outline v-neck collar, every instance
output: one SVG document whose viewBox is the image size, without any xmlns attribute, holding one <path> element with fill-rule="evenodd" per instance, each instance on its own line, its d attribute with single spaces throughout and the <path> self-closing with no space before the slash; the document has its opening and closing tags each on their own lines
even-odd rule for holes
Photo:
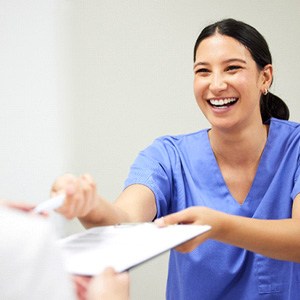
<svg viewBox="0 0 300 300">
<path fill-rule="evenodd" d="M 266 144 L 263 151 L 252 183 L 249 192 L 241 205 L 232 195 L 226 183 L 211 146 L 208 133 L 209 129 L 208 128 L 206 136 L 207 142 L 207 147 L 208 155 L 212 169 L 213 173 L 212 173 L 217 187 L 221 190 L 218 191 L 225 196 L 227 201 L 233 205 L 240 207 L 247 207 L 252 210 L 255 210 L 259 204 L 267 188 L 267 183 L 272 175 L 267 173 L 266 166 L 266 157 L 267 157 L 272 143 L 273 137 L 272 122 L 270 122 L 269 130 L 267 139 Z"/>
</svg>

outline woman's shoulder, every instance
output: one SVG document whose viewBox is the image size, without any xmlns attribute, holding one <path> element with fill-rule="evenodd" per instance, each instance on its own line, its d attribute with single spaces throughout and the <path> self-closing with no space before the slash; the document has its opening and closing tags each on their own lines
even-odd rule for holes
<svg viewBox="0 0 300 300">
<path fill-rule="evenodd" d="M 203 129 L 198 131 L 190 133 L 185 134 L 169 135 L 164 135 L 156 138 L 147 148 L 148 151 L 170 152 L 174 152 L 179 153 L 188 152 L 188 153 L 194 149 L 200 149 L 208 143 L 208 129 Z"/>
<path fill-rule="evenodd" d="M 273 142 L 276 141 L 280 144 L 291 144 L 295 145 L 300 143 L 300 123 L 292 121 L 276 119 L 277 118 L 272 118 L 269 123 L 270 125 L 269 134 L 270 138 Z"/>
<path fill-rule="evenodd" d="M 207 134 L 209 129 L 202 129 L 197 131 L 189 133 L 183 134 L 171 135 L 167 135 L 161 136 L 155 139 L 152 145 L 161 146 L 168 149 L 175 149 L 173 148 L 180 149 L 186 151 L 191 148 L 196 147 L 198 148 L 200 144 L 201 145 L 205 144 L 208 140 L 208 134 Z"/>
<path fill-rule="evenodd" d="M 293 121 L 277 119 L 278 118 L 271 118 L 270 120 L 270 124 L 271 126 L 275 126 L 280 128 L 284 130 L 284 129 L 289 130 L 300 129 L 300 123 Z"/>
<path fill-rule="evenodd" d="M 282 137 L 286 136 L 289 137 L 294 136 L 292 137 L 298 136 L 299 138 L 300 134 L 300 123 L 294 121 L 284 120 L 273 118 L 271 118 L 269 122 L 270 126 L 270 131 L 276 133 L 277 136 L 282 136 Z"/>
<path fill-rule="evenodd" d="M 171 135 L 167 135 L 161 136 L 156 139 L 156 141 L 163 143 L 172 143 L 179 144 L 183 142 L 185 143 L 188 142 L 197 141 L 208 138 L 207 137 L 207 133 L 209 129 L 203 129 L 201 130 L 189 133 L 183 134 Z"/>
</svg>

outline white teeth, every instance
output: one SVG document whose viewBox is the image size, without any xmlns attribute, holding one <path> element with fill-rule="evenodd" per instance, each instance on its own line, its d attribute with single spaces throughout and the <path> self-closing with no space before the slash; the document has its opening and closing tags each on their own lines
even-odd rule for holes
<svg viewBox="0 0 300 300">
<path fill-rule="evenodd" d="M 218 106 L 222 106 L 236 101 L 238 99 L 234 98 L 228 98 L 224 99 L 218 99 L 220 100 L 214 99 L 210 99 L 209 102 L 213 105 Z"/>
</svg>

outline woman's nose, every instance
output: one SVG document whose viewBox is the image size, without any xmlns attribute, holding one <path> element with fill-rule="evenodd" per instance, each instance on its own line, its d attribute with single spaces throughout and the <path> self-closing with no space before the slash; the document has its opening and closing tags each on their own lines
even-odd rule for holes
<svg viewBox="0 0 300 300">
<path fill-rule="evenodd" d="M 211 78 L 210 86 L 210 90 L 214 93 L 216 94 L 226 89 L 227 88 L 227 84 L 222 75 L 218 74 L 214 74 Z"/>
</svg>

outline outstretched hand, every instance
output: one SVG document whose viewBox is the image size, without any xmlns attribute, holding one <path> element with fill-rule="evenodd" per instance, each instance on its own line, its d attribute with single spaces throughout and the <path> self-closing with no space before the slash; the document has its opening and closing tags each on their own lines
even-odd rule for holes
<svg viewBox="0 0 300 300">
<path fill-rule="evenodd" d="M 55 196 L 59 194 L 64 193 L 66 197 L 63 205 L 56 209 L 57 212 L 62 214 L 68 219 L 72 219 L 76 217 L 84 217 L 91 211 L 96 207 L 97 200 L 96 185 L 94 179 L 88 174 L 77 177 L 71 174 L 65 174 L 57 179 L 54 183 L 51 190 L 51 196 Z"/>
<path fill-rule="evenodd" d="M 177 251 L 185 253 L 193 250 L 208 239 L 215 238 L 221 234 L 222 224 L 225 219 L 226 214 L 206 207 L 195 206 L 183 210 L 179 212 L 168 215 L 154 221 L 159 226 L 164 226 L 176 224 L 185 224 L 204 225 L 208 225 L 213 226 L 211 230 L 175 248 Z"/>
</svg>

